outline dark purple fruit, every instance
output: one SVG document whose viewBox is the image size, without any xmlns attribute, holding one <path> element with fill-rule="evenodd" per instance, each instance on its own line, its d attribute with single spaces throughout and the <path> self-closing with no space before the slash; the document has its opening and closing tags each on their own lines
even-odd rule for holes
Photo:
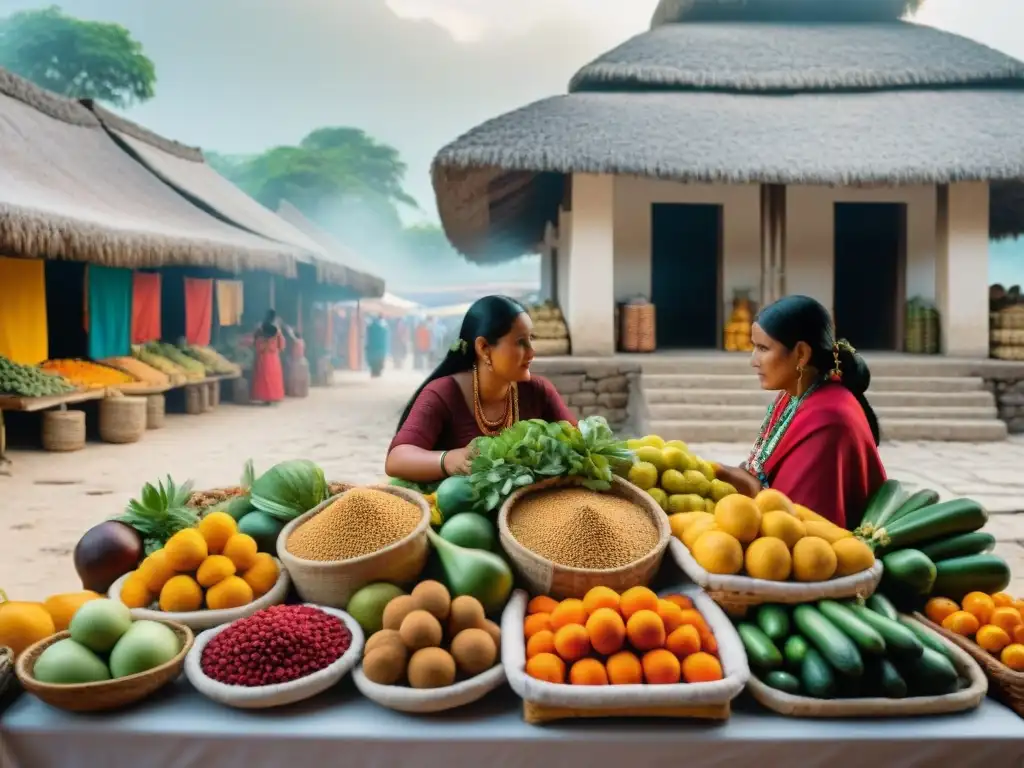
<svg viewBox="0 0 1024 768">
<path fill-rule="evenodd" d="M 135 569 L 143 554 L 143 543 L 136 530 L 125 524 L 114 521 L 106 521 L 91 528 L 81 538 L 75 548 L 73 557 L 75 568 L 82 582 L 83 588 L 102 594 L 106 593 L 114 582 L 123 575 Z"/>
</svg>

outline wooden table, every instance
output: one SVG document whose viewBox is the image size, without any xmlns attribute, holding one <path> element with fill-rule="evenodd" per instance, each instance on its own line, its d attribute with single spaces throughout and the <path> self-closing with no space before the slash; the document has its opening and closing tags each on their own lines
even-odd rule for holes
<svg viewBox="0 0 1024 768">
<path fill-rule="evenodd" d="M 88 390 L 80 390 L 64 394 L 40 397 L 27 397 L 12 395 L 0 395 L 0 465 L 11 464 L 10 460 L 6 458 L 6 435 L 3 415 L 4 411 L 19 412 L 36 412 L 58 407 L 65 410 L 67 405 L 102 399 L 107 396 L 107 388 L 99 388 Z"/>
</svg>

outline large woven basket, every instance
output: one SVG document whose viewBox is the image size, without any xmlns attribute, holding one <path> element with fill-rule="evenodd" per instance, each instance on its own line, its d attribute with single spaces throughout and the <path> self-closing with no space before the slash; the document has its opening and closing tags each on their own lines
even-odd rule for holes
<svg viewBox="0 0 1024 768">
<path fill-rule="evenodd" d="M 197 415 L 203 412 L 203 395 L 206 391 L 205 385 L 200 385 L 190 384 L 185 387 L 185 401 L 186 413 L 190 415 Z"/>
<path fill-rule="evenodd" d="M 981 667 L 988 678 L 993 696 L 1015 711 L 1019 716 L 1024 717 L 1024 672 L 1017 672 L 1012 670 L 996 658 L 969 639 L 951 632 L 932 622 L 922 614 L 915 613 L 914 618 L 974 659 Z"/>
<path fill-rule="evenodd" d="M 655 547 L 641 559 L 619 568 L 596 570 L 575 568 L 555 563 L 527 549 L 516 540 L 509 529 L 508 518 L 513 508 L 523 497 L 540 491 L 563 487 L 577 487 L 583 482 L 577 478 L 553 478 L 522 488 L 511 495 L 503 504 L 498 516 L 498 525 L 500 541 L 522 583 L 533 593 L 548 595 L 557 599 L 570 598 L 581 598 L 594 586 L 606 586 L 620 592 L 634 586 L 647 586 L 657 573 L 672 534 L 667 517 L 650 495 L 623 479 L 615 477 L 610 493 L 631 501 L 646 511 L 658 529 L 659 539 Z"/>
<path fill-rule="evenodd" d="M 620 317 L 621 327 L 620 342 L 624 352 L 653 352 L 656 348 L 656 310 L 654 305 L 650 303 L 628 303 L 621 306 Z"/>
<path fill-rule="evenodd" d="M 0 646 L 0 711 L 2 711 L 2 706 L 13 693 L 13 689 L 17 682 L 15 671 L 14 655 L 11 649 L 4 646 Z"/>
<path fill-rule="evenodd" d="M 102 440 L 109 443 L 127 444 L 137 442 L 145 433 L 147 426 L 147 401 L 145 397 L 121 396 L 105 398 L 101 401 L 99 411 L 99 433 Z"/>
<path fill-rule="evenodd" d="M 86 420 L 84 411 L 76 410 L 52 410 L 42 413 L 42 424 L 41 439 L 44 450 L 54 452 L 70 452 L 83 449 L 86 444 Z"/>
<path fill-rule="evenodd" d="M 166 404 L 166 399 L 164 394 L 153 394 L 147 396 L 146 419 L 146 428 L 150 430 L 160 429 L 165 425 Z"/>
<path fill-rule="evenodd" d="M 17 677 L 24 689 L 51 706 L 73 712 L 94 712 L 117 709 L 139 702 L 178 677 L 182 670 L 186 656 L 194 641 L 193 633 L 188 627 L 171 622 L 163 622 L 173 630 L 181 642 L 181 650 L 172 660 L 151 670 L 122 678 L 94 683 L 59 685 L 37 682 L 32 675 L 35 662 L 46 648 L 60 640 L 70 638 L 70 633 L 66 631 L 51 636 L 31 646 L 19 657 L 16 666 Z"/>
<path fill-rule="evenodd" d="M 289 574 L 300 597 L 310 603 L 344 610 L 352 595 L 362 587 L 373 582 L 382 581 L 401 585 L 413 583 L 425 567 L 429 551 L 427 531 L 430 525 L 430 508 L 422 494 L 401 487 L 388 485 L 372 485 L 366 487 L 395 495 L 415 505 L 421 512 L 420 522 L 412 532 L 402 539 L 374 553 L 343 561 L 323 562 L 299 558 L 288 552 L 287 543 L 292 533 L 300 526 L 320 513 L 345 493 L 334 496 L 286 525 L 278 537 L 277 552 Z"/>
</svg>

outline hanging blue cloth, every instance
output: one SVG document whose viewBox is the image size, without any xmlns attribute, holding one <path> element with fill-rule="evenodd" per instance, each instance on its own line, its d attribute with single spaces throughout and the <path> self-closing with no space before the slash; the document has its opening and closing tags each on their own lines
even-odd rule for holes
<svg viewBox="0 0 1024 768">
<path fill-rule="evenodd" d="M 88 335 L 89 357 L 95 360 L 130 354 L 133 280 L 132 270 L 89 265 L 87 272 L 88 292 L 88 316 L 89 320 Z"/>
</svg>

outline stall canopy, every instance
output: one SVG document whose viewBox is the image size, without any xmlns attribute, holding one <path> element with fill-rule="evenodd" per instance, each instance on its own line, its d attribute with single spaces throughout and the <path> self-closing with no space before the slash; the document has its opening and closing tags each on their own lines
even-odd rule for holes
<svg viewBox="0 0 1024 768">
<path fill-rule="evenodd" d="M 204 212 L 157 179 L 116 145 L 94 114 L 79 103 L 56 96 L 0 68 L 0 247 L 5 255 L 83 261 L 109 266 L 141 268 L 176 264 L 214 266 L 230 272 L 257 269 L 295 276 L 300 249 L 244 232 Z"/>
<path fill-rule="evenodd" d="M 84 105 L 95 115 L 118 144 L 164 182 L 195 203 L 209 210 L 234 225 L 255 234 L 292 247 L 301 252 L 305 261 L 316 266 L 318 282 L 348 288 L 358 297 L 376 297 L 383 293 L 383 280 L 350 268 L 342 255 L 324 246 L 247 195 L 206 163 L 201 150 L 167 139 L 110 112 L 90 101 L 83 101 Z"/>
</svg>

